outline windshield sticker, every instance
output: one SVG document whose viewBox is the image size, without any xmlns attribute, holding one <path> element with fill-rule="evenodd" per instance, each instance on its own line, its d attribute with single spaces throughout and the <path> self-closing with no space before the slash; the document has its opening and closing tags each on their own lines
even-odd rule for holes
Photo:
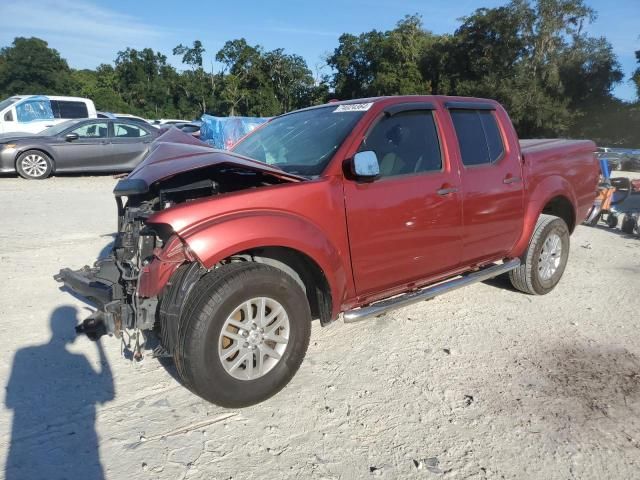
<svg viewBox="0 0 640 480">
<path fill-rule="evenodd" d="M 337 107 L 332 113 L 349 112 L 353 112 L 368 111 L 373 104 L 373 101 L 368 103 L 344 104 Z"/>
</svg>

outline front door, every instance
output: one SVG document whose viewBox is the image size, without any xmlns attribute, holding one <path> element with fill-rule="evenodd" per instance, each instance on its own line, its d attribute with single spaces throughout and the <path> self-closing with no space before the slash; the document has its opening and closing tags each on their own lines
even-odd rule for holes
<svg viewBox="0 0 640 480">
<path fill-rule="evenodd" d="M 360 147 L 359 151 L 375 151 L 380 169 L 380 177 L 368 183 L 345 179 L 345 196 L 349 241 L 356 292 L 360 296 L 372 294 L 400 286 L 453 269 L 459 264 L 461 253 L 461 209 L 459 173 L 452 167 L 442 153 L 434 111 L 417 109 L 382 118 L 370 131 Z"/>
<path fill-rule="evenodd" d="M 56 163 L 56 170 L 62 171 L 69 170 L 101 171 L 107 169 L 111 161 L 111 148 L 109 143 L 108 122 L 103 120 L 84 123 L 74 129 L 66 131 L 61 135 L 61 140 L 54 148 L 54 155 Z M 66 140 L 66 134 L 77 134 L 78 138 L 74 140 Z"/>
</svg>

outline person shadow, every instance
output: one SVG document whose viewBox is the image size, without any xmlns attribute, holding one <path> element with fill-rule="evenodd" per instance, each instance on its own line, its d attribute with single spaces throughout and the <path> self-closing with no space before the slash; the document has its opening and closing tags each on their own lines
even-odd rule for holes
<svg viewBox="0 0 640 480">
<path fill-rule="evenodd" d="M 22 348 L 16 352 L 6 390 L 5 403 L 7 408 L 13 410 L 13 419 L 10 442 L 5 470 L 5 479 L 103 479 L 104 474 L 99 455 L 98 435 L 95 430 L 96 406 L 112 400 L 115 395 L 112 373 L 100 341 L 95 342 L 101 367 L 98 373 L 83 354 L 71 353 L 66 347 L 77 339 L 74 328 L 78 323 L 78 310 L 71 306 L 61 306 L 54 310 L 50 318 L 51 338 L 48 343 Z"/>
</svg>

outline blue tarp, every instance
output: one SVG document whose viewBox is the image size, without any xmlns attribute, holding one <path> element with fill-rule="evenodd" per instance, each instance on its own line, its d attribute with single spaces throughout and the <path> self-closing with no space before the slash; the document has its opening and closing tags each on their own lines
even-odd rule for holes
<svg viewBox="0 0 640 480">
<path fill-rule="evenodd" d="M 202 123 L 200 133 L 200 139 L 218 149 L 229 149 L 241 138 L 268 120 L 268 118 L 258 117 L 216 117 L 204 114 L 201 118 Z"/>
<path fill-rule="evenodd" d="M 32 96 L 16 104 L 17 122 L 26 123 L 41 120 L 49 120 L 54 119 L 50 101 L 46 96 Z"/>
</svg>

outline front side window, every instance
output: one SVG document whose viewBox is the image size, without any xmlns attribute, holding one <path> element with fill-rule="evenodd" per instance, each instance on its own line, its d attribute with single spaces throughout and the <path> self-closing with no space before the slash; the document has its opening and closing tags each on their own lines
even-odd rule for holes
<svg viewBox="0 0 640 480">
<path fill-rule="evenodd" d="M 435 171 L 442 170 L 442 159 L 437 131 L 432 111 L 409 111 L 386 117 L 379 121 L 367 136 L 358 151 L 374 151 L 378 159 L 381 177 L 387 177 Z"/>
<path fill-rule="evenodd" d="M 149 135 L 149 133 L 140 127 L 129 124 L 119 123 L 114 123 L 114 136 L 118 138 L 136 138 L 143 137 Z"/>
<path fill-rule="evenodd" d="M 99 123 L 92 123 L 86 124 L 78 128 L 73 130 L 68 133 L 73 133 L 77 134 L 81 138 L 108 138 L 108 124 L 105 122 L 101 122 Z"/>
<path fill-rule="evenodd" d="M 334 105 L 295 112 L 275 118 L 236 144 L 231 150 L 236 153 L 280 168 L 287 172 L 314 179 L 322 173 L 337 150 L 371 104 Z"/>
<path fill-rule="evenodd" d="M 25 123 L 42 120 L 52 120 L 54 117 L 49 100 L 45 98 L 37 99 L 27 100 L 16 105 L 16 112 L 18 121 Z"/>
<path fill-rule="evenodd" d="M 451 115 L 458 140 L 463 164 L 466 166 L 472 166 L 493 163 L 500 159 L 504 151 L 504 147 L 499 129 L 494 115 L 491 110 L 461 110 L 451 110 Z"/>
</svg>

